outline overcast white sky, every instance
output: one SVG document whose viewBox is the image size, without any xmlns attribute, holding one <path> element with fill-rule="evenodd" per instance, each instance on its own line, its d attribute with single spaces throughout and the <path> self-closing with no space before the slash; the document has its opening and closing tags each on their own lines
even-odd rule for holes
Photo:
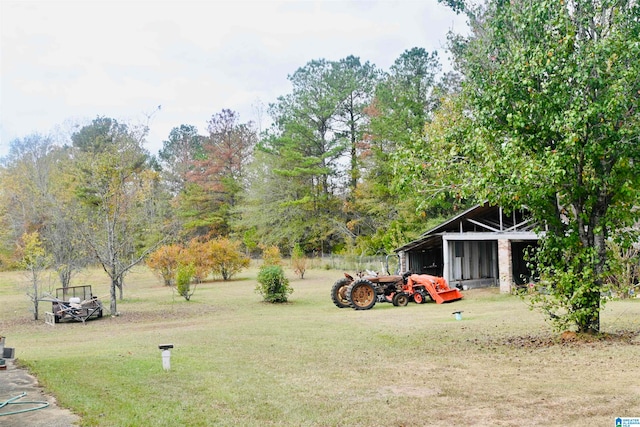
<svg viewBox="0 0 640 427">
<path fill-rule="evenodd" d="M 386 70 L 402 52 L 413 47 L 423 47 L 429 51 L 438 50 L 441 60 L 446 61 L 446 35 L 448 31 L 466 32 L 465 20 L 434 0 L 363 0 L 359 1 L 315 0 L 152 1 L 148 0 L 112 1 L 0 0 L 0 156 L 6 155 L 11 140 L 35 133 L 68 132 L 76 122 L 83 124 L 99 116 L 111 117 L 130 124 L 144 123 L 151 116 L 147 148 L 153 152 L 159 149 L 173 127 L 183 124 L 195 125 L 201 133 L 205 133 L 207 120 L 224 108 L 238 111 L 241 121 L 267 122 L 266 114 L 262 119 L 255 105 L 266 105 L 291 91 L 287 76 L 314 59 L 338 60 L 353 54 Z"/>
</svg>

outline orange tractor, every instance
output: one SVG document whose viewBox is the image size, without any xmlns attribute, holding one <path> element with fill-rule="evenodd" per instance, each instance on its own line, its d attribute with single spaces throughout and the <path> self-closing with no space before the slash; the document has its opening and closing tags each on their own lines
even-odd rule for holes
<svg viewBox="0 0 640 427">
<path fill-rule="evenodd" d="M 335 305 L 340 308 L 350 307 L 356 310 L 367 310 L 371 308 L 378 302 L 391 302 L 395 306 L 406 306 L 411 299 L 419 304 L 424 303 L 429 298 L 439 304 L 458 300 L 463 297 L 458 288 L 450 289 L 444 278 L 435 276 L 414 274 L 407 272 L 401 276 L 397 275 L 380 276 L 376 274 L 360 275 L 357 279 L 346 273 L 345 277 L 335 282 L 331 290 L 331 298 Z"/>
<path fill-rule="evenodd" d="M 402 292 L 406 294 L 418 304 L 425 303 L 427 297 L 439 304 L 458 300 L 463 297 L 462 293 L 456 288 L 451 289 L 444 278 L 436 276 L 426 275 L 410 274 L 403 283 Z"/>
</svg>

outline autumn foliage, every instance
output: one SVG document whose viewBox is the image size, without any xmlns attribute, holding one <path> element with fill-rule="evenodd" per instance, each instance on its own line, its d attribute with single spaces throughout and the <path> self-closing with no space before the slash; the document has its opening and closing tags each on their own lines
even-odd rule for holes
<svg viewBox="0 0 640 427">
<path fill-rule="evenodd" d="M 243 269 L 248 267 L 250 262 L 249 258 L 242 253 L 240 249 L 240 242 L 231 240 L 226 238 L 218 238 L 207 242 L 207 253 L 209 262 L 210 272 L 215 276 L 221 276 L 226 281 Z"/>
<path fill-rule="evenodd" d="M 180 264 L 180 260 L 183 255 L 184 249 L 182 245 L 172 244 L 159 247 L 155 252 L 151 253 L 146 262 L 148 267 L 152 269 L 163 281 L 166 286 L 172 286 L 175 279 L 177 269 Z"/>
<path fill-rule="evenodd" d="M 176 244 L 162 246 L 152 253 L 147 260 L 148 267 L 158 274 L 167 286 L 173 286 L 176 281 L 176 274 L 180 268 L 190 266 L 191 278 L 198 284 L 210 276 L 219 277 L 226 281 L 243 269 L 248 267 L 250 260 L 242 253 L 239 242 L 224 238 L 218 238 L 204 241 L 196 239 L 191 240 L 187 246 Z"/>
</svg>

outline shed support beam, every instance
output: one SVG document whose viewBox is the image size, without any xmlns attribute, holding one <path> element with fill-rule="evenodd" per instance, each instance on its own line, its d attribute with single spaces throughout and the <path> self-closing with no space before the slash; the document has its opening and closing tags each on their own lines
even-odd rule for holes
<svg viewBox="0 0 640 427">
<path fill-rule="evenodd" d="M 442 243 L 443 265 L 443 276 L 447 283 L 450 283 L 451 276 L 450 271 L 450 255 L 448 239 L 443 236 Z"/>
<path fill-rule="evenodd" d="M 507 239 L 498 239 L 498 265 L 499 285 L 501 293 L 510 293 L 513 283 L 512 260 L 511 241 Z"/>
</svg>

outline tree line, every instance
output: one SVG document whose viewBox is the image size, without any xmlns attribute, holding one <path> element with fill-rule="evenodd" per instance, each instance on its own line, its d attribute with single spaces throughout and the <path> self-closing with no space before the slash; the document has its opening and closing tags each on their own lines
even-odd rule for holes
<svg viewBox="0 0 640 427">
<path fill-rule="evenodd" d="M 636 1 L 572 0 L 561 2 L 490 1 L 478 3 L 455 0 L 442 1 L 468 18 L 471 32 L 468 36 L 449 34 L 449 46 L 455 69 L 443 75 L 437 54 L 418 47 L 404 51 L 386 72 L 354 55 L 339 60 L 313 59 L 288 76 L 292 89 L 267 107 L 273 125 L 260 133 L 230 108 L 212 115 L 203 134 L 192 124 L 179 124 L 172 130 L 156 157 L 143 148 L 148 128 L 127 125 L 101 115 L 72 134 L 64 144 L 54 144 L 47 136 L 31 135 L 12 141 L 9 155 L 2 162 L 1 247 L 5 267 L 15 258 L 16 241 L 37 230 L 64 285 L 74 270 L 87 263 L 100 264 L 112 280 L 112 302 L 128 270 L 160 245 L 221 238 L 240 242 L 247 254 L 257 254 L 261 247 L 277 247 L 286 255 L 296 248 L 307 254 L 340 253 L 385 254 L 469 204 L 486 200 L 513 209 L 527 206 L 542 237 L 539 252 L 531 255 L 545 288 L 530 301 L 555 318 L 582 331 L 597 331 L 606 277 L 615 269 L 611 243 L 625 250 L 637 241 L 634 225 L 638 219 L 640 59 L 640 13 Z"/>
<path fill-rule="evenodd" d="M 386 253 L 420 230 L 426 214 L 416 215 L 417 200 L 394 184 L 395 148 L 420 135 L 437 102 L 436 95 L 454 89 L 443 80 L 436 81 L 440 66 L 436 55 L 418 47 L 405 51 L 387 73 L 353 55 L 338 61 L 312 60 L 288 76 L 294 89 L 268 106 L 273 125 L 259 135 L 253 122 L 242 122 L 237 112 L 226 108 L 212 115 L 203 134 L 192 124 L 180 124 L 171 131 L 156 156 L 143 148 L 149 129 L 101 116 L 74 131 L 62 144 L 45 135 L 33 134 L 11 141 L 9 154 L 2 160 L 1 262 L 4 268 L 15 266 L 25 255 L 26 237 L 36 233 L 64 287 L 69 285 L 73 273 L 91 264 L 99 264 L 111 280 L 111 310 L 116 313 L 116 299 L 128 271 L 160 246 L 226 238 L 240 243 L 248 255 L 259 254 L 260 248 L 274 246 L 287 256 L 296 248 L 306 254 L 349 252 L 364 254 Z"/>
</svg>

